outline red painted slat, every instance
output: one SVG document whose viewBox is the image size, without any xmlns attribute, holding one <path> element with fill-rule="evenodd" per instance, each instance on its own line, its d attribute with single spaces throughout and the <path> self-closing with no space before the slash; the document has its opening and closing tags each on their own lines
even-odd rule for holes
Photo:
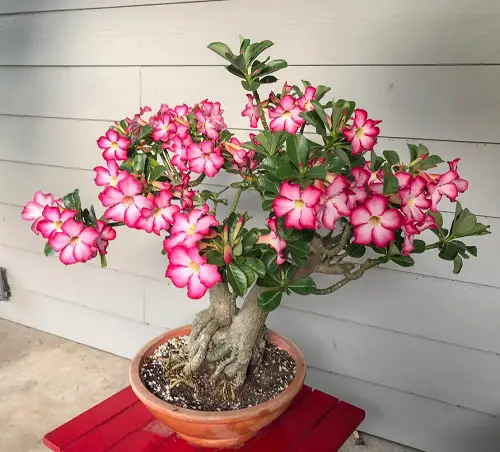
<svg viewBox="0 0 500 452">
<path fill-rule="evenodd" d="M 112 418 L 138 401 L 130 386 L 129 386 L 100 403 L 47 434 L 44 438 L 44 444 L 54 451 L 59 452 L 67 445 L 94 429 L 101 424 Z"/>
<path fill-rule="evenodd" d="M 339 402 L 337 399 L 320 391 L 313 391 L 294 407 L 285 412 L 280 419 L 280 420 L 261 433 L 249 447 L 244 449 L 247 452 L 256 452 L 271 451 L 275 452 L 288 451 L 300 441 L 316 424 L 321 418 Z"/>
<path fill-rule="evenodd" d="M 203 452 L 207 451 L 212 452 L 215 450 L 214 449 L 204 448 L 195 446 L 188 443 L 177 436 L 173 435 L 164 442 L 156 449 L 154 449 L 154 452 Z"/>
<path fill-rule="evenodd" d="M 109 452 L 129 452 L 133 451 L 142 452 L 152 452 L 157 449 L 158 446 L 168 438 L 175 433 L 166 426 L 161 424 L 157 420 L 153 420 L 145 425 L 134 431 L 114 445 L 109 450 Z"/>
<path fill-rule="evenodd" d="M 365 415 L 364 411 L 356 407 L 342 401 L 330 411 L 318 424 L 298 445 L 294 452 L 333 452 L 338 450 L 364 419 Z"/>
<path fill-rule="evenodd" d="M 137 401 L 135 404 L 123 411 L 117 416 L 80 438 L 61 450 L 64 452 L 103 452 L 109 450 L 110 447 L 134 431 L 151 421 L 153 417 L 141 402 Z"/>
</svg>

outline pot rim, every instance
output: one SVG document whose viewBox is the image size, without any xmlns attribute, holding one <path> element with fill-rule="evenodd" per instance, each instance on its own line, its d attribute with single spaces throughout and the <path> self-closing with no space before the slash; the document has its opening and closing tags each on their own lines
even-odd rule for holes
<svg viewBox="0 0 500 452">
<path fill-rule="evenodd" d="M 240 421 L 255 418 L 266 412 L 275 411 L 277 405 L 290 403 L 302 387 L 305 379 L 306 367 L 304 358 L 299 348 L 292 341 L 272 330 L 268 330 L 266 337 L 268 341 L 285 350 L 295 362 L 296 368 L 295 376 L 286 389 L 273 398 L 255 406 L 229 411 L 203 411 L 179 407 L 163 400 L 151 393 L 144 385 L 140 377 L 140 371 L 144 357 L 149 356 L 153 349 L 168 341 L 172 338 L 188 334 L 191 329 L 191 325 L 184 326 L 169 330 L 150 340 L 137 352 L 132 361 L 129 373 L 132 389 L 140 400 L 148 407 L 156 411 L 168 411 L 170 417 L 186 422 L 199 423 L 225 423 L 234 420 Z M 171 336 L 167 340 L 163 340 L 167 335 Z"/>
</svg>

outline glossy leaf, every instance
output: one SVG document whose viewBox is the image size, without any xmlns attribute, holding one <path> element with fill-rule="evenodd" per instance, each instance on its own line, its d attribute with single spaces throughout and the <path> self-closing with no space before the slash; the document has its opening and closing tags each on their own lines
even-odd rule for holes
<svg viewBox="0 0 500 452">
<path fill-rule="evenodd" d="M 229 47 L 225 44 L 221 42 L 214 42 L 210 44 L 209 43 L 208 48 L 223 58 L 232 63 L 235 58 L 235 56 Z"/>
<path fill-rule="evenodd" d="M 263 292 L 263 293 L 259 295 L 257 304 L 262 311 L 266 312 L 270 312 L 276 309 L 280 305 L 282 297 L 282 292 L 274 290 Z"/>
<path fill-rule="evenodd" d="M 289 158 L 291 163 L 299 170 L 304 167 L 308 160 L 309 154 L 309 147 L 307 143 L 307 139 L 303 135 L 297 134 L 299 135 L 289 135 L 286 140 L 286 153 Z"/>
<path fill-rule="evenodd" d="M 296 293 L 300 295 L 307 295 L 312 293 L 316 289 L 316 285 L 313 279 L 309 276 L 297 280 L 288 285 L 287 288 Z"/>
<path fill-rule="evenodd" d="M 353 243 L 351 243 L 347 246 L 346 250 L 347 254 L 351 257 L 355 258 L 359 258 L 363 256 L 364 255 L 366 251 L 366 247 L 365 246 Z"/>
<path fill-rule="evenodd" d="M 47 256 L 52 256 L 55 252 L 55 250 L 50 246 L 49 242 L 47 242 L 44 247 L 44 255 Z"/>
<path fill-rule="evenodd" d="M 246 293 L 248 287 L 247 284 L 247 279 L 245 274 L 242 269 L 233 262 L 231 262 L 227 270 L 227 275 L 229 284 L 230 284 L 234 291 L 237 295 L 242 296 Z"/>
<path fill-rule="evenodd" d="M 463 265 L 463 260 L 461 256 L 459 255 L 457 255 L 454 259 L 454 267 L 453 272 L 454 274 L 458 274 L 461 270 Z"/>
<path fill-rule="evenodd" d="M 242 265 L 247 267 L 251 269 L 260 277 L 261 277 L 265 276 L 266 272 L 266 268 L 264 264 L 261 260 L 254 258 L 248 257 L 246 257 L 242 259 Z"/>
<path fill-rule="evenodd" d="M 393 255 L 389 257 L 393 262 L 400 266 L 405 267 L 409 267 L 414 265 L 415 263 L 413 258 L 409 256 L 397 255 Z"/>
<path fill-rule="evenodd" d="M 400 160 L 399 155 L 397 152 L 390 150 L 386 150 L 382 152 L 385 158 L 391 167 L 400 163 Z"/>
<path fill-rule="evenodd" d="M 307 178 L 311 179 L 315 179 L 324 180 L 326 177 L 327 173 L 326 169 L 322 166 L 315 166 L 310 168 L 309 168 L 306 174 Z"/>
</svg>

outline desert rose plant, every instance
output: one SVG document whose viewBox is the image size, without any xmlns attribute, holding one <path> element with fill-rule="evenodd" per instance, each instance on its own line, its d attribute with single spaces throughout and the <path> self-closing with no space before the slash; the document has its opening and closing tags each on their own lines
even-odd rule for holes
<svg viewBox="0 0 500 452">
<path fill-rule="evenodd" d="M 370 119 L 366 111 L 343 99 L 325 99 L 331 88 L 303 81 L 301 86 L 284 84 L 280 93 L 271 92 L 263 101 L 258 94 L 261 86 L 278 81 L 274 74 L 288 65 L 284 60 L 261 59 L 261 54 L 273 44 L 269 41 L 251 43 L 245 38 L 236 54 L 224 43 L 212 43 L 208 47 L 229 62 L 225 69 L 240 79 L 248 100 L 242 114 L 258 132 L 242 142 L 227 129 L 220 102 L 204 100 L 193 106 L 163 104 L 154 115 L 147 106 L 134 116 L 115 123 L 96 141 L 105 161 L 95 169 L 95 184 L 102 188 L 99 199 L 105 210 L 99 217 L 93 207 L 82 209 L 78 190 L 60 198 L 38 191 L 23 209 L 22 218 L 32 222 L 32 231 L 46 239 L 45 255 L 57 253 L 62 264 L 82 263 L 99 256 L 105 267 L 109 243 L 117 238 L 116 227 L 126 226 L 162 237 L 167 276 L 177 288 L 184 288 L 190 298 L 199 299 L 208 292 L 210 305 L 194 318 L 185 373 L 196 372 L 205 360 L 219 363 L 213 377 L 225 374 L 237 387 L 243 384 L 248 373 L 260 365 L 265 344 L 267 314 L 278 307 L 284 295 L 328 295 L 360 277 L 369 269 L 389 262 L 405 267 L 414 265 L 414 255 L 431 250 L 440 258 L 453 262 L 455 274 L 461 270 L 463 260 L 477 255 L 476 247 L 462 242 L 464 237 L 488 234 L 488 229 L 467 209 L 462 209 L 456 198 L 468 188 L 468 182 L 458 175 L 458 158 L 446 164 L 423 145 L 408 144 L 409 154 L 402 159 L 396 151 L 385 150 L 379 155 L 374 152 L 381 120 Z M 239 207 L 240 195 L 247 190 L 260 197 L 263 210 L 269 214 L 265 224 L 253 225 L 250 216 Z M 200 189 L 200 183 L 222 171 L 232 174 L 236 182 L 230 185 L 236 193 L 230 205 L 224 196 L 229 190 Z M 452 225 L 444 227 L 439 207 L 444 197 L 456 204 Z M 331 286 L 318 288 L 311 276 L 316 273 L 337 275 Z M 429 244 L 417 237 L 428 229 L 436 237 Z M 241 307 L 236 304 L 238 297 L 244 297 Z"/>
</svg>

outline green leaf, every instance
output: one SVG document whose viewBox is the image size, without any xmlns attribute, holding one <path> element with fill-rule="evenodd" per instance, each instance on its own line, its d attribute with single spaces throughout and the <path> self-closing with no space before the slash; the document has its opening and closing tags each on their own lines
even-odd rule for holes
<svg viewBox="0 0 500 452">
<path fill-rule="evenodd" d="M 417 158 L 428 156 L 430 153 L 427 147 L 422 144 L 419 144 L 417 147 Z"/>
<path fill-rule="evenodd" d="M 227 275 L 229 284 L 230 284 L 234 291 L 237 295 L 242 296 L 246 293 L 247 289 L 247 279 L 245 274 L 241 268 L 237 266 L 234 262 L 231 262 L 227 270 Z"/>
<path fill-rule="evenodd" d="M 230 65 L 225 67 L 227 71 L 236 76 L 240 78 L 245 79 L 246 78 L 244 73 L 233 65 Z"/>
<path fill-rule="evenodd" d="M 476 224 L 471 230 L 470 229 L 466 235 L 467 236 L 486 235 L 492 233 L 487 229 L 491 226 L 480 223 L 476 223 Z M 461 237 L 461 235 L 454 235 L 457 237 Z"/>
<path fill-rule="evenodd" d="M 457 245 L 450 242 L 448 242 L 444 244 L 439 253 L 439 257 L 445 260 L 451 261 L 455 259 L 459 252 L 459 248 Z"/>
<path fill-rule="evenodd" d="M 64 206 L 68 209 L 75 210 L 78 212 L 81 210 L 81 202 L 80 198 L 79 189 L 75 189 L 74 191 L 64 196 L 63 199 Z"/>
<path fill-rule="evenodd" d="M 298 241 L 288 242 L 287 244 L 287 248 L 289 252 L 300 257 L 307 257 L 309 253 L 309 243 L 301 240 L 296 240 Z"/>
<path fill-rule="evenodd" d="M 451 236 L 462 237 L 467 236 L 469 231 L 473 229 L 477 222 L 477 218 L 467 209 L 463 209 L 458 215 L 451 229 Z"/>
<path fill-rule="evenodd" d="M 210 44 L 207 47 L 214 52 L 228 61 L 232 63 L 233 61 L 236 57 L 235 56 L 229 47 L 225 44 L 221 42 L 214 42 Z"/>
<path fill-rule="evenodd" d="M 303 112 L 299 114 L 307 123 L 315 127 L 317 133 L 322 136 L 326 136 L 326 129 L 323 123 L 323 122 L 317 113 L 313 110 L 308 112 Z"/>
<path fill-rule="evenodd" d="M 149 176 L 149 180 L 151 181 L 155 181 L 159 178 L 164 175 L 166 171 L 166 167 L 162 165 L 157 165 L 150 171 Z"/>
<path fill-rule="evenodd" d="M 410 156 L 410 161 L 412 162 L 417 159 L 417 154 L 418 154 L 417 150 L 417 146 L 413 144 L 408 143 L 407 145 L 409 150 Z"/>
<path fill-rule="evenodd" d="M 269 251 L 262 256 L 261 259 L 269 273 L 274 272 L 278 267 L 276 260 L 277 262 L 277 256 L 276 252 L 273 251 Z"/>
<path fill-rule="evenodd" d="M 347 246 L 346 250 L 347 254 L 351 257 L 355 258 L 359 258 L 363 256 L 364 255 L 366 251 L 366 247 L 365 246 L 353 243 L 351 243 Z"/>
<path fill-rule="evenodd" d="M 428 212 L 429 216 L 430 215 L 434 218 L 439 229 L 441 229 L 443 225 L 443 218 L 441 213 L 439 212 Z"/>
<path fill-rule="evenodd" d="M 242 37 L 241 35 L 240 37 L 240 53 L 243 53 L 245 50 L 250 44 L 250 40 Z"/>
<path fill-rule="evenodd" d="M 467 251 L 468 251 L 472 256 L 477 257 L 477 247 L 475 246 L 466 246 Z"/>
<path fill-rule="evenodd" d="M 412 253 L 418 253 L 416 254 L 423 253 L 425 250 L 426 244 L 423 240 L 417 239 L 415 239 L 413 243 L 414 247 L 414 251 L 413 249 Z"/>
<path fill-rule="evenodd" d="M 233 249 L 233 255 L 236 256 L 241 256 L 243 252 L 243 246 L 242 242 L 240 242 L 234 246 Z"/>
<path fill-rule="evenodd" d="M 458 274 L 461 270 L 463 265 L 463 260 L 461 256 L 459 255 L 457 255 L 454 259 L 454 267 L 453 272 L 454 274 Z"/>
<path fill-rule="evenodd" d="M 385 158 L 391 167 L 400 163 L 400 160 L 399 155 L 397 152 L 390 150 L 386 150 L 382 152 Z"/>
<path fill-rule="evenodd" d="M 311 179 L 315 179 L 324 180 L 326 177 L 327 173 L 326 169 L 322 166 L 315 166 L 311 168 L 310 167 L 306 174 L 307 178 Z"/>
<path fill-rule="evenodd" d="M 267 64 L 266 63 L 260 73 L 257 75 L 262 76 L 270 74 L 287 67 L 288 63 L 284 60 L 280 59 L 276 60 L 269 61 Z"/>
<path fill-rule="evenodd" d="M 242 270 L 246 277 L 247 286 L 250 287 L 254 283 L 257 278 L 257 277 L 254 271 L 248 267 L 244 266 L 245 265 L 240 265 L 240 269 Z M 240 261 L 237 262 L 240 263 Z"/>
<path fill-rule="evenodd" d="M 249 65 L 261 54 L 270 47 L 274 45 L 273 41 L 265 40 L 265 41 L 253 43 L 246 48 L 243 53 L 246 60 Z"/>
<path fill-rule="evenodd" d="M 267 199 L 262 202 L 262 208 L 264 211 L 268 211 L 271 210 L 273 201 L 275 201 L 272 199 Z"/>
<path fill-rule="evenodd" d="M 308 295 L 312 293 L 315 289 L 316 285 L 313 279 L 309 276 L 296 280 L 286 287 L 299 295 Z"/>
<path fill-rule="evenodd" d="M 259 237 L 256 231 L 258 230 L 254 229 L 253 229 L 248 231 L 243 235 L 242 241 L 244 253 L 246 253 L 250 251 L 254 246 L 257 242 Z"/>
<path fill-rule="evenodd" d="M 273 76 L 265 76 L 258 80 L 262 84 L 267 84 L 274 83 L 278 81 L 277 77 Z"/>
<path fill-rule="evenodd" d="M 218 267 L 222 267 L 226 265 L 224 261 L 223 254 L 215 250 L 210 250 L 205 256 L 209 264 L 215 265 Z"/>
<path fill-rule="evenodd" d="M 297 134 L 299 135 L 289 135 L 286 140 L 286 153 L 294 166 L 299 170 L 303 168 L 308 160 L 309 154 L 309 148 L 307 143 L 307 139 L 303 135 Z"/>
<path fill-rule="evenodd" d="M 242 259 L 242 261 L 243 265 L 251 269 L 260 277 L 264 277 L 266 273 L 266 269 L 265 264 L 260 260 L 255 258 L 247 257 L 246 257 Z"/>
<path fill-rule="evenodd" d="M 132 166 L 133 170 L 137 173 L 141 173 L 144 172 L 147 156 L 146 154 L 138 154 L 134 156 Z"/>
<path fill-rule="evenodd" d="M 348 156 L 347 153 L 338 147 L 335 147 L 333 150 L 334 154 L 338 157 L 339 157 L 342 162 L 345 166 L 350 166 L 350 161 Z"/>
<path fill-rule="evenodd" d="M 415 263 L 412 257 L 408 256 L 398 255 L 391 255 L 390 258 L 394 263 L 403 267 L 409 267 L 414 265 Z"/>
<path fill-rule="evenodd" d="M 97 222 L 97 218 L 94 207 L 95 206 L 91 205 L 89 213 L 89 220 L 91 224 L 96 224 Z"/>
<path fill-rule="evenodd" d="M 331 89 L 331 88 L 324 85 L 318 85 L 316 88 L 316 94 L 315 96 L 318 101 L 322 99 L 326 93 L 330 91 Z"/>
<path fill-rule="evenodd" d="M 274 290 L 264 292 L 259 295 L 258 299 L 257 304 L 262 311 L 266 312 L 270 312 L 276 309 L 280 305 L 282 297 L 282 292 Z"/>
<path fill-rule="evenodd" d="M 299 176 L 298 170 L 288 162 L 284 162 L 284 163 L 280 165 L 276 171 L 275 176 L 276 178 L 280 180 L 291 179 L 295 178 Z"/>
<path fill-rule="evenodd" d="M 384 195 L 394 194 L 398 193 L 399 187 L 399 183 L 397 178 L 393 175 L 392 174 L 389 168 L 385 164 L 384 169 L 384 174 L 383 191 Z"/>
<path fill-rule="evenodd" d="M 47 256 L 52 256 L 55 252 L 55 250 L 50 246 L 49 242 L 47 242 L 44 247 L 44 255 Z"/>
<path fill-rule="evenodd" d="M 444 162 L 439 156 L 435 155 L 431 155 L 413 165 L 412 168 L 414 169 L 423 170 L 427 170 L 435 167 Z"/>
<path fill-rule="evenodd" d="M 329 129 L 328 118 L 327 120 L 327 115 L 324 110 L 323 107 L 319 101 L 315 100 L 311 100 L 311 103 L 314 107 L 314 111 L 316 112 L 323 123 L 326 129 Z"/>
<path fill-rule="evenodd" d="M 256 90 L 260 87 L 260 83 L 257 81 L 250 81 L 250 82 L 245 80 L 241 82 L 242 85 L 245 90 L 250 91 L 252 92 Z"/>
</svg>

